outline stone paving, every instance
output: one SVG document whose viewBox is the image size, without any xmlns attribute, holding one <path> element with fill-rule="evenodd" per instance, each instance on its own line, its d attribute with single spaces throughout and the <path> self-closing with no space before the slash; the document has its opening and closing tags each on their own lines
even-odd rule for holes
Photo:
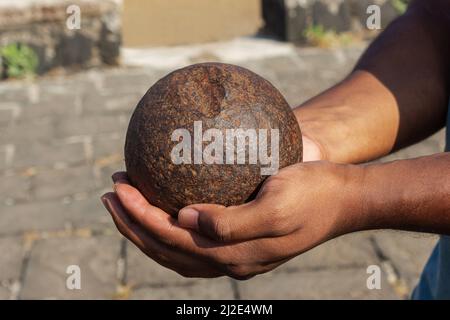
<svg viewBox="0 0 450 320">
<path fill-rule="evenodd" d="M 399 299 L 406 298 L 417 280 L 421 270 L 436 240 L 436 236 L 390 231 L 365 232 L 345 236 L 327 243 L 289 262 L 270 273 L 242 282 L 226 278 L 212 280 L 186 279 L 146 258 L 139 250 L 120 236 L 99 200 L 100 195 L 111 188 L 110 173 L 124 168 L 122 149 L 124 142 L 124 136 L 131 111 L 148 87 L 170 70 L 158 68 L 140 68 L 95 69 L 68 76 L 45 77 L 34 82 L 12 81 L 0 84 L 0 299 L 45 299 L 50 298 L 143 299 L 178 298 L 209 299 L 276 299 L 319 298 Z M 282 92 L 293 107 L 339 80 L 351 69 L 363 49 L 356 47 L 343 50 L 297 49 L 289 54 L 241 61 L 240 65 L 247 67 L 272 81 Z M 443 150 L 443 130 L 429 139 L 384 159 L 389 160 L 429 154 Z M 382 290 L 367 290 L 367 267 L 373 263 L 382 268 Z M 66 290 L 66 268 L 70 265 L 79 265 L 81 269 L 81 290 Z"/>
</svg>

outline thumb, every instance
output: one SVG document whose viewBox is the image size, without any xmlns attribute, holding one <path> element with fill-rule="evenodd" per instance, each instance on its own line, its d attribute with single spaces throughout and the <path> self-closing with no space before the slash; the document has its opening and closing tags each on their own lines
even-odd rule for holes
<svg viewBox="0 0 450 320">
<path fill-rule="evenodd" d="M 213 238 L 217 238 L 213 234 L 215 229 L 214 224 L 218 217 L 222 215 L 226 207 L 222 205 L 210 204 L 194 204 L 186 207 L 180 210 L 178 214 L 178 222 L 181 227 L 192 229 L 200 232 Z"/>
<path fill-rule="evenodd" d="M 257 199 L 239 206 L 226 207 L 212 204 L 197 204 L 188 206 L 180 210 L 178 217 L 178 221 L 180 226 L 193 229 L 215 240 L 223 242 L 243 241 L 257 238 L 266 237 L 277 236 L 285 234 L 285 228 L 280 227 L 285 223 L 277 223 L 277 214 L 268 206 L 262 201 Z"/>
</svg>

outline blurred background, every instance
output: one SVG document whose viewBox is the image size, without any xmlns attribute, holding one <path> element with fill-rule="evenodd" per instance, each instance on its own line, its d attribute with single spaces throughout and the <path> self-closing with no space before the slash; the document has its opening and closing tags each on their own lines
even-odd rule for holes
<svg viewBox="0 0 450 320">
<path fill-rule="evenodd" d="M 395 0 L 128 0 L 120 1 L 0 0 L 0 299 L 159 299 L 182 298 L 205 299 L 353 299 L 403 299 L 408 297 L 436 240 L 436 236 L 390 231 L 366 232 L 345 236 L 318 247 L 269 273 L 244 282 L 223 278 L 211 280 L 186 279 L 157 265 L 120 236 L 98 198 L 111 188 L 110 174 L 124 168 L 123 153 L 124 138 L 130 114 L 140 98 L 155 81 L 174 69 L 202 61 L 219 61 L 237 64 L 250 69 L 271 81 L 294 107 L 343 78 L 351 69 L 367 45 L 389 22 L 405 11 L 407 1 Z M 382 161 L 420 156 L 442 151 L 444 147 L 444 136 L 442 131 L 423 142 L 386 157 Z M 367 267 L 375 264 L 382 269 L 380 290 L 369 290 L 366 285 Z M 66 285 L 67 267 L 75 264 L 81 269 L 81 290 L 69 290 Z M 375 4 L 380 10 L 379 24 L 368 28 L 369 6 Z"/>
</svg>

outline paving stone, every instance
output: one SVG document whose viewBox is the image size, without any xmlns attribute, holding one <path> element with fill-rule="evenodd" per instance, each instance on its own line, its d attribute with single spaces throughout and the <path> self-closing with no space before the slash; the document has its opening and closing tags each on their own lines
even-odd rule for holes
<svg viewBox="0 0 450 320">
<path fill-rule="evenodd" d="M 146 91 L 142 91 L 144 92 L 135 93 L 127 95 L 123 95 L 119 97 L 112 96 L 108 96 L 105 103 L 105 109 L 110 112 L 122 112 L 131 113 L 134 109 Z"/>
<path fill-rule="evenodd" d="M 56 95 L 64 95 L 64 93 L 79 95 L 81 95 L 85 92 L 98 89 L 101 85 L 104 69 L 102 72 L 98 69 L 91 69 L 84 72 L 68 75 L 64 75 L 52 77 L 44 77 L 39 80 L 38 84 L 40 95 L 40 100 L 45 100 L 49 97 Z"/>
<path fill-rule="evenodd" d="M 274 71 L 278 80 L 278 87 L 291 106 L 295 107 L 333 85 L 339 81 L 341 81 L 354 65 L 357 59 L 356 55 L 353 54 L 353 50 L 361 53 L 363 48 L 358 47 L 351 49 L 343 49 L 331 51 L 311 48 L 303 49 L 298 49 L 299 54 L 291 58 L 292 63 L 290 69 L 288 66 L 283 68 L 275 68 Z"/>
<path fill-rule="evenodd" d="M 329 241 L 293 259 L 274 270 L 275 273 L 290 272 L 302 270 L 317 270 L 333 268 L 354 268 L 359 267 L 363 268 L 375 264 L 379 264 L 380 262 L 372 245 L 370 239 L 372 232 L 363 232 L 348 235 Z"/>
<path fill-rule="evenodd" d="M 40 141 L 49 141 L 54 137 L 55 131 L 53 120 L 48 118 L 45 118 L 36 120 L 14 124 L 6 127 L 0 127 L 0 145 L 7 144 L 27 143 L 31 144 Z"/>
<path fill-rule="evenodd" d="M 105 75 L 104 80 L 104 89 L 112 89 L 116 91 L 125 92 L 134 91 L 138 88 L 142 89 L 142 95 L 146 92 L 151 85 L 155 82 L 155 79 L 150 75 L 146 73 L 141 73 L 136 70 L 131 69 L 129 70 L 123 70 L 117 73 L 112 73 Z"/>
<path fill-rule="evenodd" d="M 109 191 L 110 191 L 112 186 L 112 182 L 111 178 L 114 173 L 120 171 L 126 171 L 125 166 L 124 160 L 122 155 L 117 154 L 111 158 L 111 163 L 107 164 L 109 165 L 99 167 L 98 169 L 100 176 L 100 184 L 104 187 Z M 106 159 L 107 162 L 110 159 Z"/>
<path fill-rule="evenodd" d="M 298 63 L 298 58 L 287 55 L 289 56 L 276 57 L 267 59 L 248 61 L 240 65 L 247 68 L 252 71 L 263 77 L 274 85 L 283 95 L 291 106 L 294 107 L 308 97 L 304 87 L 312 80 L 309 76 L 309 70 L 310 66 L 302 63 Z M 304 81 L 307 77 L 308 82 Z"/>
<path fill-rule="evenodd" d="M 292 107 L 296 107 L 301 103 L 325 89 L 343 78 L 345 74 L 341 69 L 336 66 L 330 69 L 325 65 L 316 66 L 308 61 L 309 52 L 304 60 L 303 55 L 291 55 L 266 59 L 262 61 L 255 61 L 246 63 L 246 66 L 251 70 L 264 77 L 277 87 Z M 341 64 L 347 66 L 347 62 Z M 343 52 L 345 58 L 346 56 Z"/>
<path fill-rule="evenodd" d="M 127 241 L 127 281 L 130 286 L 137 286 L 150 285 L 155 286 L 186 285 L 192 283 L 192 279 L 183 277 L 175 272 L 160 265 L 149 258 L 144 254 L 135 246 L 131 243 Z"/>
<path fill-rule="evenodd" d="M 93 153 L 94 159 L 99 159 L 109 157 L 115 155 L 123 155 L 125 142 L 125 138 L 126 132 L 124 131 L 123 133 L 119 133 L 107 135 L 98 136 L 93 139 Z"/>
<path fill-rule="evenodd" d="M 191 299 L 195 300 L 222 299 L 233 299 L 234 297 L 230 279 L 224 278 L 220 278 L 218 279 L 212 279 L 196 280 L 192 283 L 187 285 L 156 287 L 143 287 L 133 291 L 129 299 L 143 300 L 146 299 Z"/>
<path fill-rule="evenodd" d="M 134 288 L 131 297 L 133 299 L 232 299 L 234 297 L 230 279 L 224 277 L 216 279 L 199 279 L 185 278 L 171 270 L 161 266 L 146 256 L 137 248 L 132 244 L 127 242 L 127 283 Z"/>
<path fill-rule="evenodd" d="M 110 190 L 112 182 L 111 179 L 112 174 L 118 171 L 125 171 L 124 149 L 125 141 L 125 130 L 123 134 L 104 135 L 93 138 L 93 149 L 95 170 L 100 176 L 100 184 Z"/>
<path fill-rule="evenodd" d="M 352 45 L 346 48 L 327 49 L 311 48 L 307 48 L 297 47 L 297 58 L 301 64 L 308 66 L 310 71 L 319 70 L 324 70 L 337 71 L 344 70 L 351 71 L 360 56 L 367 47 L 366 43 Z M 346 76 L 346 74 L 341 74 L 342 78 Z"/>
<path fill-rule="evenodd" d="M 56 200 L 26 203 L 9 206 L 0 206 L 0 234 L 6 234 L 10 235 L 30 231 L 52 231 L 65 229 L 67 227 L 72 227 L 76 229 L 82 228 L 99 229 L 109 229 L 117 232 L 110 216 L 102 204 L 100 198 L 103 192 L 94 192 L 87 195 L 78 195 L 76 199 Z"/>
<path fill-rule="evenodd" d="M 382 162 L 386 162 L 396 160 L 406 159 L 413 158 L 430 155 L 437 153 L 443 152 L 445 148 L 445 129 L 443 129 L 426 139 L 421 142 L 408 147 L 398 151 L 390 155 L 385 157 L 380 160 Z"/>
<path fill-rule="evenodd" d="M 22 104 L 20 119 L 22 121 L 49 117 L 51 118 L 71 116 L 79 114 L 81 111 L 81 99 L 77 93 L 72 91 L 70 87 L 66 87 L 64 91 L 51 94 L 45 91 L 45 94 L 41 94 L 39 101 L 32 103 L 26 103 Z"/>
<path fill-rule="evenodd" d="M 65 205 L 66 211 L 65 210 L 66 222 L 70 223 L 75 228 L 104 229 L 108 228 L 115 233 L 117 233 L 117 231 L 110 215 L 104 207 L 99 197 L 105 192 L 101 191 L 102 192 L 95 192 L 81 199 L 76 199 Z"/>
<path fill-rule="evenodd" d="M 56 128 L 55 128 L 57 136 L 61 138 L 75 136 L 92 135 L 108 133 L 121 132 L 125 129 L 128 124 L 128 116 L 104 115 L 106 116 L 71 118 L 62 118 L 55 124 Z"/>
<path fill-rule="evenodd" d="M 412 290 L 418 282 L 420 275 L 437 241 L 437 236 L 428 234 L 415 233 L 395 231 L 380 231 L 375 234 L 376 242 L 383 253 L 393 264 L 402 277 L 406 282 L 409 288 Z"/>
<path fill-rule="evenodd" d="M 15 147 L 13 144 L 9 144 L 5 145 L 0 145 L 0 171 L 7 170 L 11 165 L 14 159 Z"/>
<path fill-rule="evenodd" d="M 321 75 L 320 71 L 316 71 L 319 75 L 312 77 L 307 73 L 301 75 L 295 74 L 286 74 L 276 75 L 280 79 L 278 88 L 288 102 L 293 108 L 298 106 L 310 98 L 318 94 L 322 91 L 328 88 L 342 78 L 340 72 L 334 75 L 325 79 Z"/>
<path fill-rule="evenodd" d="M 46 169 L 39 171 L 33 180 L 33 188 L 34 196 L 38 199 L 55 199 L 60 198 L 78 193 L 84 193 L 92 191 L 97 188 L 92 167 L 88 166 L 82 166 L 80 167 L 68 168 L 49 170 Z"/>
<path fill-rule="evenodd" d="M 0 95 L 2 102 L 28 102 L 29 98 L 27 88 L 31 85 L 25 81 L 21 81 L 16 83 L 8 82 L 4 82 L 0 83 Z"/>
<path fill-rule="evenodd" d="M 18 175 L 13 175 L 11 176 L 5 176 L 1 178 L 0 185 L 0 203 L 6 204 L 10 204 L 19 201 L 23 201 L 30 200 L 31 196 L 30 195 L 31 182 L 29 177 Z"/>
<path fill-rule="evenodd" d="M 95 91 L 91 91 L 85 94 L 82 99 L 82 111 L 84 115 L 89 114 L 102 114 L 100 115 L 110 114 L 125 113 L 127 114 L 132 112 L 137 104 L 141 98 L 145 93 L 148 89 L 144 89 L 139 91 L 137 90 L 128 93 L 112 92 L 104 92 L 106 91 L 99 92 Z"/>
<path fill-rule="evenodd" d="M 51 238 L 37 241 L 32 250 L 20 298 L 27 299 L 109 299 L 114 297 L 116 286 L 116 268 L 120 247 L 120 238 L 116 236 L 99 236 L 88 238 Z M 81 275 L 81 290 L 70 290 L 65 286 L 68 275 L 66 271 L 69 265 L 76 265 L 80 267 Z"/>
<path fill-rule="evenodd" d="M 270 273 L 258 276 L 252 279 L 237 283 L 242 299 L 350 299 L 396 299 L 397 297 L 390 286 L 386 283 L 386 275 L 382 273 L 381 290 L 371 290 L 367 289 L 366 281 L 369 275 L 366 272 L 366 268 L 350 268 L 352 269 L 325 270 L 305 272 L 285 273 Z"/>
<path fill-rule="evenodd" d="M 80 141 L 72 143 L 58 142 L 45 142 L 47 143 L 40 142 L 29 144 L 17 144 L 15 148 L 14 162 L 11 166 L 15 168 L 38 167 L 44 166 L 47 167 L 76 164 L 84 164 L 86 159 L 84 142 Z"/>
<path fill-rule="evenodd" d="M 270 82 L 276 87 L 280 86 L 279 85 L 279 80 L 276 75 L 276 73 L 274 69 L 270 67 L 270 63 L 266 62 L 265 59 L 263 60 L 251 60 L 240 63 L 240 67 L 241 66 L 248 69 L 261 76 Z M 271 61 L 275 63 L 277 63 L 274 61 L 289 59 L 289 57 L 280 57 L 276 58 L 272 58 Z"/>
<path fill-rule="evenodd" d="M 0 126 L 4 126 L 11 125 L 15 122 L 20 115 L 21 111 L 20 105 L 18 103 L 10 102 L 0 102 Z"/>
<path fill-rule="evenodd" d="M 11 294 L 9 289 L 7 287 L 1 286 L 0 287 L 0 300 L 7 300 L 9 299 Z"/>
<path fill-rule="evenodd" d="M 19 204 L 11 206 L 0 206 L 0 234 L 7 234 L 9 235 L 21 232 L 35 230 L 50 230 L 63 229 L 66 223 L 64 207 L 60 201 L 50 201 L 46 202 L 32 202 L 23 204 Z"/>
<path fill-rule="evenodd" d="M 0 237 L 0 250 L 1 254 L 0 273 L 0 286 L 6 282 L 10 283 L 19 279 L 21 270 L 24 253 L 22 243 L 22 239 L 19 237 Z"/>
</svg>

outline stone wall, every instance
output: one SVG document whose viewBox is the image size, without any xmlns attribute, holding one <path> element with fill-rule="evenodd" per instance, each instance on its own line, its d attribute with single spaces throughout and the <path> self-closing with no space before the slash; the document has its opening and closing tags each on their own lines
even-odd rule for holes
<svg viewBox="0 0 450 320">
<path fill-rule="evenodd" d="M 108 0 L 30 0 L 24 1 L 0 1 L 0 47 L 13 43 L 23 43 L 34 49 L 39 58 L 38 74 L 42 74 L 56 67 L 87 67 L 98 66 L 103 64 L 114 65 L 118 63 L 121 39 L 120 12 L 117 2 Z M 70 30 L 66 25 L 66 21 L 70 15 L 66 11 L 69 5 L 79 5 L 81 16 L 80 29 Z"/>
<path fill-rule="evenodd" d="M 271 33 L 286 41 L 299 42 L 304 41 L 304 32 L 309 26 L 318 25 L 322 26 L 327 30 L 333 30 L 339 32 L 349 31 L 353 32 L 364 33 L 369 36 L 375 32 L 367 32 L 366 23 L 368 17 L 367 10 L 368 6 L 375 4 L 380 6 L 381 12 L 381 27 L 384 28 L 396 17 L 401 13 L 397 5 L 400 0 L 263 0 L 263 14 L 266 25 L 266 30 Z"/>
</svg>

